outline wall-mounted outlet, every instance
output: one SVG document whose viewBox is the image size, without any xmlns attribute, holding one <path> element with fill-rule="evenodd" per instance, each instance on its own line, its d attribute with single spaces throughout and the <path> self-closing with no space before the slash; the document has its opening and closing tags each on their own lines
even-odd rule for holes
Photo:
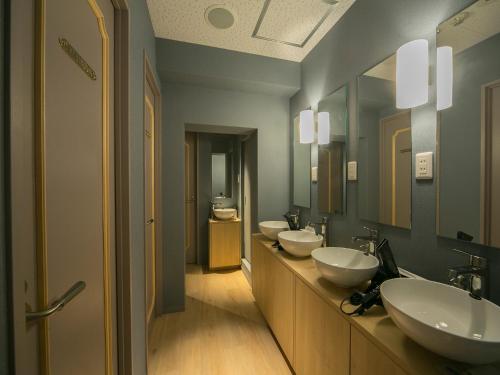
<svg viewBox="0 0 500 375">
<path fill-rule="evenodd" d="M 318 182 L 318 167 L 312 167 L 311 170 L 311 179 L 313 183 Z"/>
<path fill-rule="evenodd" d="M 347 177 L 348 181 L 357 181 L 357 161 L 349 161 L 347 167 Z"/>
<path fill-rule="evenodd" d="M 416 179 L 433 179 L 433 152 L 425 152 L 416 154 Z"/>
</svg>

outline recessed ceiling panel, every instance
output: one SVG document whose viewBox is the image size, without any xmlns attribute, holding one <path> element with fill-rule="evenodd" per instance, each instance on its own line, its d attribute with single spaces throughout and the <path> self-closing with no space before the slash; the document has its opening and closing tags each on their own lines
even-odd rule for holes
<svg viewBox="0 0 500 375">
<path fill-rule="evenodd" d="M 316 0 L 156 0 L 147 0 L 148 6 L 156 37 L 249 53 L 300 62 L 345 13 L 356 0 L 341 0 L 333 6 L 332 1 Z M 218 10 L 212 15 L 209 10 L 222 8 L 228 11 Z M 214 23 L 221 25 L 214 28 Z"/>
<path fill-rule="evenodd" d="M 333 10 L 336 5 L 331 5 L 319 0 L 304 0 L 297 2 L 286 0 L 266 0 L 263 7 L 260 17 L 253 35 L 254 37 L 266 40 L 284 43 L 298 47 L 303 48 L 309 40 Z"/>
</svg>

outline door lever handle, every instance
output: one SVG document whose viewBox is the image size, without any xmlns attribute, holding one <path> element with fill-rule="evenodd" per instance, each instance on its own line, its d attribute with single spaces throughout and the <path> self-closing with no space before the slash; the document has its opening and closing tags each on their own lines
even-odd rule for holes
<svg viewBox="0 0 500 375">
<path fill-rule="evenodd" d="M 152 224 L 154 221 L 154 219 L 153 218 L 149 219 L 146 223 L 147 224 Z"/>
<path fill-rule="evenodd" d="M 69 289 L 47 309 L 33 312 L 29 311 L 26 312 L 26 321 L 30 322 L 51 316 L 53 314 L 63 309 L 63 307 L 67 304 L 72 300 L 85 289 L 86 285 L 85 281 L 78 281 Z"/>
</svg>

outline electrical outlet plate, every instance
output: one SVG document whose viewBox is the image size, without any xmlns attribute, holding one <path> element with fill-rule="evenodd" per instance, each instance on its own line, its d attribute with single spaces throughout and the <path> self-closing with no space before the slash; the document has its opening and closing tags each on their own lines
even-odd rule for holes
<svg viewBox="0 0 500 375">
<path fill-rule="evenodd" d="M 415 168 L 416 179 L 420 180 L 421 179 L 433 179 L 433 152 L 422 152 L 424 153 L 419 153 L 415 155 L 416 161 L 416 170 Z"/>
<path fill-rule="evenodd" d="M 348 171 L 347 172 L 348 176 L 347 177 L 348 181 L 357 181 L 357 162 L 355 161 L 350 161 L 347 166 Z"/>
<path fill-rule="evenodd" d="M 312 167 L 311 170 L 311 178 L 312 182 L 317 182 L 318 180 L 318 167 Z"/>
</svg>

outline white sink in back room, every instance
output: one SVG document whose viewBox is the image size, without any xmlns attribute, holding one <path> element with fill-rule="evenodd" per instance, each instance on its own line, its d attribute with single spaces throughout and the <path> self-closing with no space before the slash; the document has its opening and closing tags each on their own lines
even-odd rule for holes
<svg viewBox="0 0 500 375">
<path fill-rule="evenodd" d="M 317 268 L 323 277 L 337 285 L 343 287 L 353 287 L 358 285 L 371 279 L 377 271 L 379 264 L 378 259 L 371 255 L 366 255 L 362 252 L 354 249 L 338 247 L 325 247 L 314 250 L 311 255 Z"/>
<path fill-rule="evenodd" d="M 409 337 L 427 349 L 448 358 L 458 361 L 473 364 L 486 364 L 500 361 L 500 307 L 485 299 L 476 299 L 470 296 L 469 292 L 444 284 L 427 280 L 398 278 L 385 281 L 381 287 L 381 296 L 386 310 L 396 325 Z"/>
<path fill-rule="evenodd" d="M 297 231 L 283 231 L 278 234 L 278 239 L 280 243 L 284 250 L 292 255 L 299 257 L 303 257 L 310 256 L 311 252 L 315 249 L 321 246 L 323 241 L 323 237 L 312 232 L 303 230 Z"/>
<path fill-rule="evenodd" d="M 215 208 L 213 211 L 216 218 L 220 220 L 230 220 L 235 218 L 237 210 L 234 208 Z"/>
</svg>

